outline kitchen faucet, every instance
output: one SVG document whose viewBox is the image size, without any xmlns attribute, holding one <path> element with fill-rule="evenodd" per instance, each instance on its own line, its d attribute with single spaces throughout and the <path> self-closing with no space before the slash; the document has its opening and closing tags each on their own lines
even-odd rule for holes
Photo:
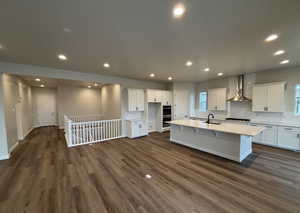
<svg viewBox="0 0 300 213">
<path fill-rule="evenodd" d="M 208 115 L 208 119 L 206 123 L 210 124 L 210 118 L 211 116 L 213 120 L 214 118 L 214 114 L 213 113 L 209 113 Z"/>
</svg>

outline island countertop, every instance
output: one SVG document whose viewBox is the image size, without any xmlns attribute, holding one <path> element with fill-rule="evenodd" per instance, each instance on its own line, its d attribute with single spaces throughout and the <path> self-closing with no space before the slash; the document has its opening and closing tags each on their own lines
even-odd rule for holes
<svg viewBox="0 0 300 213">
<path fill-rule="evenodd" d="M 220 125 L 212 124 L 208 124 L 203 121 L 197 120 L 175 120 L 169 122 L 170 124 L 175 125 L 190 127 L 194 128 L 205 129 L 213 131 L 236 134 L 240 135 L 255 136 L 265 129 L 262 127 L 258 127 L 247 125 L 236 124 L 228 123 L 221 123 Z"/>
</svg>

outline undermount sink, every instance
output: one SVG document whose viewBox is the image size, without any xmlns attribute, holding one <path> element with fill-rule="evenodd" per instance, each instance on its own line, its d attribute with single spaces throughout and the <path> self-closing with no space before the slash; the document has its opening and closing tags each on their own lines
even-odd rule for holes
<svg viewBox="0 0 300 213">
<path fill-rule="evenodd" d="M 208 121 L 204 122 L 208 124 L 220 125 L 222 123 L 211 121 L 208 123 Z"/>
</svg>

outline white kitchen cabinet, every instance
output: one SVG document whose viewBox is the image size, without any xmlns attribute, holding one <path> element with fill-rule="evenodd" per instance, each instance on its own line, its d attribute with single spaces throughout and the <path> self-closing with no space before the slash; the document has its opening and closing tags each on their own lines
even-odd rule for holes
<svg viewBox="0 0 300 213">
<path fill-rule="evenodd" d="M 217 111 L 225 111 L 226 109 L 226 88 L 220 88 L 216 89 L 209 89 L 208 92 L 208 110 Z"/>
<path fill-rule="evenodd" d="M 161 91 L 161 99 L 162 105 L 172 105 L 172 93 L 170 91 L 164 90 L 166 91 Z"/>
<path fill-rule="evenodd" d="M 128 89 L 128 110 L 129 112 L 136 111 L 144 111 L 145 100 L 144 91 L 145 90 L 139 89 Z"/>
<path fill-rule="evenodd" d="M 157 90 L 149 89 L 147 91 L 147 101 L 150 102 L 156 103 L 160 103 L 162 98 L 162 94 L 161 90 Z"/>
<path fill-rule="evenodd" d="M 296 150 L 300 150 L 300 128 L 288 127 L 284 127 L 280 126 L 278 129 L 278 146 L 281 147 Z"/>
<path fill-rule="evenodd" d="M 127 136 L 130 138 L 134 138 L 144 136 L 148 134 L 147 131 L 146 122 L 143 120 L 128 120 L 126 121 L 127 127 Z"/>
<path fill-rule="evenodd" d="M 260 143 L 268 145 L 276 146 L 277 144 L 277 126 L 273 125 L 267 125 L 251 124 L 251 126 L 254 126 L 266 128 L 263 131 L 254 137 L 253 138 L 253 142 L 258 143 Z"/>
<path fill-rule="evenodd" d="M 285 83 L 283 82 L 278 82 L 280 83 L 265 84 L 255 85 L 253 88 L 252 107 L 252 111 L 261 112 L 284 112 L 284 101 Z"/>
</svg>

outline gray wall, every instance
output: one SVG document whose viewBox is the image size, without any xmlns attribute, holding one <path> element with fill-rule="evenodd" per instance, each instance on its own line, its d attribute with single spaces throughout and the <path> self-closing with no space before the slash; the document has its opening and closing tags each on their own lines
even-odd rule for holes
<svg viewBox="0 0 300 213">
<path fill-rule="evenodd" d="M 101 102 L 103 119 L 108 120 L 114 119 L 118 119 L 122 117 L 121 112 L 121 86 L 118 84 L 114 84 L 110 85 L 106 85 L 101 88 Z"/>
<path fill-rule="evenodd" d="M 101 96 L 100 89 L 91 89 L 82 87 L 68 86 L 58 86 L 57 93 L 57 105 L 59 121 L 59 127 L 63 129 L 64 123 L 64 115 L 85 115 L 98 114 L 102 114 L 101 109 Z"/>
</svg>

